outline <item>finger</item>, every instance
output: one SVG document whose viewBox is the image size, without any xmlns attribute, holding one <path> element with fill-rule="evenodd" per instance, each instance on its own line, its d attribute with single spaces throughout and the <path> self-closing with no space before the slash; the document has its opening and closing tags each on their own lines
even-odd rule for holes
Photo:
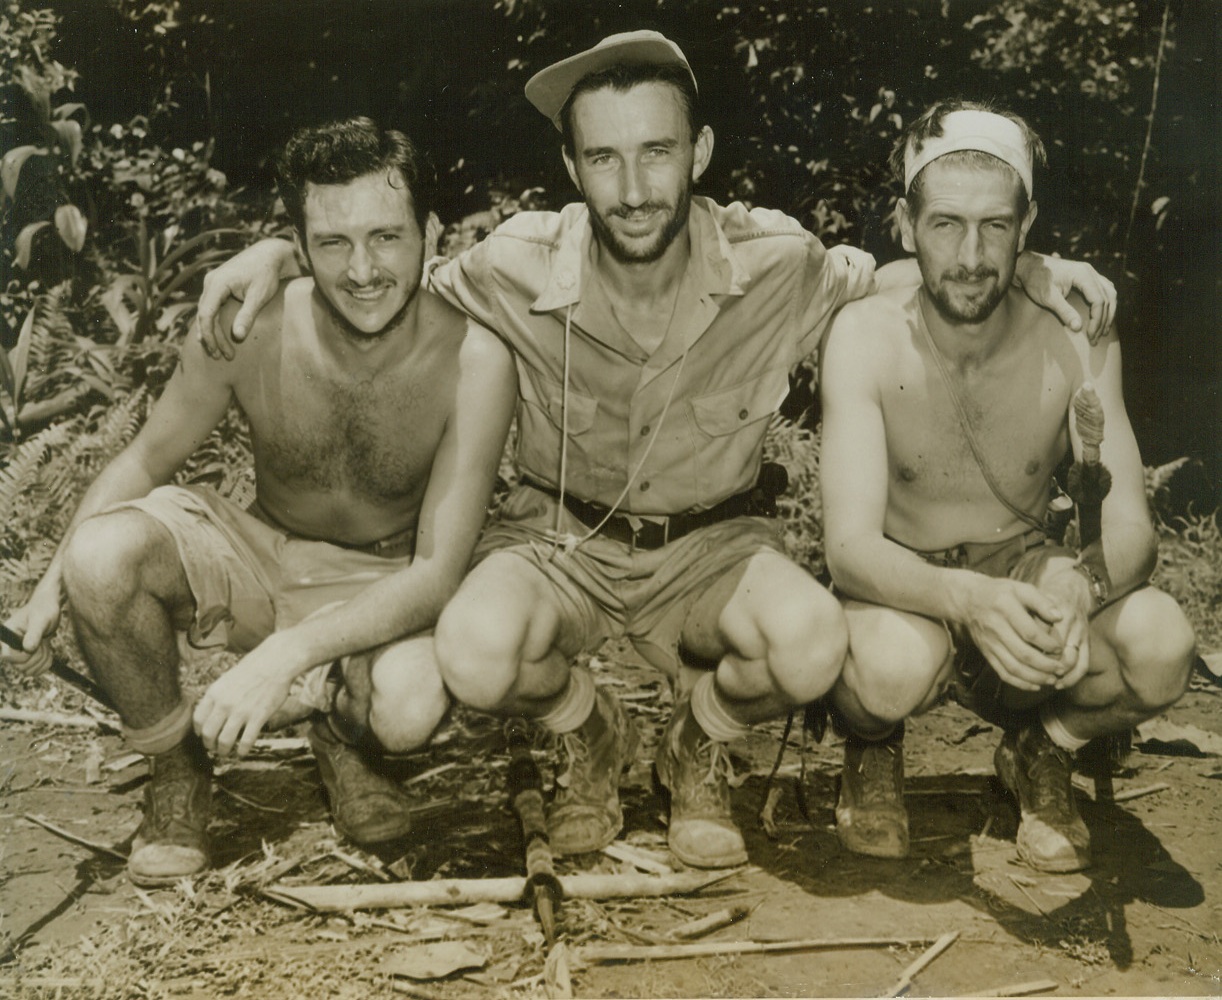
<svg viewBox="0 0 1222 1000">
<path fill-rule="evenodd" d="M 247 724 L 242 734 L 241 739 L 236 748 L 236 752 L 239 757 L 245 757 L 252 751 L 257 740 L 262 730 L 263 722 L 252 719 Z"/>
<path fill-rule="evenodd" d="M 1021 582 L 1017 587 L 1018 596 L 1029 613 L 1049 625 L 1055 625 L 1063 619 L 1064 613 L 1061 605 L 1033 585 Z"/>
<path fill-rule="evenodd" d="M 1043 675 L 1030 669 L 1003 647 L 981 649 L 986 658 L 998 675 L 1005 683 L 1024 691 L 1039 691 L 1043 686 Z"/>
<path fill-rule="evenodd" d="M 211 701 L 206 695 L 197 705 L 193 714 L 193 721 L 197 734 L 207 750 L 213 754 L 216 749 L 216 736 L 221 724 L 221 716 L 213 710 Z"/>
<path fill-rule="evenodd" d="M 226 757 L 231 755 L 244 727 L 244 721 L 235 715 L 231 715 L 219 732 L 216 739 L 217 753 L 218 757 Z"/>
<path fill-rule="evenodd" d="M 197 316 L 195 327 L 195 335 L 206 355 L 213 360 L 217 360 L 220 356 L 212 339 L 206 327 L 205 327 L 201 317 Z"/>
<path fill-rule="evenodd" d="M 230 337 L 231 343 L 240 343 L 246 339 L 259 308 L 259 303 L 254 296 L 247 295 L 233 322 Z M 227 357 L 233 359 L 232 346 Z M 266 296 L 263 301 L 267 301 L 271 296 Z"/>
<path fill-rule="evenodd" d="M 1068 300 L 1060 288 L 1051 284 L 1048 290 L 1048 307 L 1054 311 L 1061 323 L 1067 326 L 1075 332 L 1080 332 L 1082 328 L 1082 322 L 1079 312 Z"/>
</svg>

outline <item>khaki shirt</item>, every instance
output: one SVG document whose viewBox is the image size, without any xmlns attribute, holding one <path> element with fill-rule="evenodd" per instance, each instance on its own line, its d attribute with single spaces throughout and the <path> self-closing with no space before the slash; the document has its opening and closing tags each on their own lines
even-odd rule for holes
<svg viewBox="0 0 1222 1000">
<path fill-rule="evenodd" d="M 571 204 L 558 213 L 526 212 L 510 218 L 480 243 L 430 271 L 431 289 L 500 335 L 514 348 L 519 378 L 517 460 L 520 471 L 545 484 L 560 488 L 562 426 L 569 437 L 564 490 L 581 499 L 612 506 L 632 478 L 631 489 L 618 507 L 623 513 L 665 515 L 708 507 L 755 484 L 769 421 L 787 395 L 791 366 L 815 350 L 835 310 L 857 295 L 846 259 L 826 252 L 819 240 L 783 213 L 733 204 L 724 208 L 703 197 L 693 198 L 690 217 L 691 257 L 678 294 L 673 320 L 661 345 L 650 357 L 617 322 L 592 268 L 592 233 L 585 204 Z M 565 385 L 566 322 L 568 326 L 568 377 Z"/>
</svg>

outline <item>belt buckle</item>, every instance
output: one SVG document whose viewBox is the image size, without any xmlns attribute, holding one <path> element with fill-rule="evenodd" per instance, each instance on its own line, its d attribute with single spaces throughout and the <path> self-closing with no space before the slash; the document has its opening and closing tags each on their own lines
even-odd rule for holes
<svg viewBox="0 0 1222 1000">
<path fill-rule="evenodd" d="M 662 548 L 670 542 L 670 517 L 665 517 L 660 524 L 657 522 L 629 515 L 626 520 L 632 532 L 630 546 L 630 551 L 651 551 L 655 548 Z M 660 527 L 662 537 L 659 545 L 650 547 L 640 544 L 639 540 L 642 534 L 650 526 Z"/>
</svg>

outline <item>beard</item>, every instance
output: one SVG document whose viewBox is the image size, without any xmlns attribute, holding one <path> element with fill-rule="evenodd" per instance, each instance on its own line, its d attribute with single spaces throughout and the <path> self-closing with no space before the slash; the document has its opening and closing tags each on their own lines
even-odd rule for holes
<svg viewBox="0 0 1222 1000">
<path fill-rule="evenodd" d="M 998 271 L 990 267 L 981 267 L 970 271 L 963 268 L 944 272 L 937 283 L 933 284 L 926 280 L 925 287 L 930 299 L 941 316 L 950 323 L 963 324 L 978 324 L 987 319 L 1005 298 L 1010 280 L 1002 281 Z M 947 283 L 987 279 L 997 279 L 995 284 L 982 299 L 953 298 Z"/>
<path fill-rule="evenodd" d="M 689 180 L 680 191 L 674 205 L 652 200 L 634 209 L 620 206 L 601 214 L 591 208 L 589 215 L 596 239 L 611 255 L 617 262 L 624 264 L 646 264 L 658 261 L 687 224 L 690 212 L 692 186 Z M 639 213 L 648 213 L 658 211 L 667 212 L 667 218 L 662 228 L 652 243 L 642 249 L 635 249 L 625 244 L 607 221 L 608 217 L 630 218 Z"/>
</svg>

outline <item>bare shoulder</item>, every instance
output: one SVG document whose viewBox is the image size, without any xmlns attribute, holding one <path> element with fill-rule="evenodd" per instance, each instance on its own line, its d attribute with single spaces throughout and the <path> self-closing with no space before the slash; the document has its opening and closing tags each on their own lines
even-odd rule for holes
<svg viewBox="0 0 1222 1000">
<path fill-rule="evenodd" d="M 434 293 L 422 289 L 420 320 L 443 349 L 456 355 L 462 374 L 476 374 L 485 371 L 493 375 L 512 369 L 512 358 L 509 348 L 497 335 Z"/>
<path fill-rule="evenodd" d="M 309 301 L 313 286 L 313 280 L 307 276 L 283 280 L 275 294 L 255 315 L 244 343 L 243 352 L 248 354 L 251 350 L 263 350 L 269 344 L 278 339 L 286 318 L 286 304 L 291 298 L 302 303 L 305 308 L 305 315 L 309 317 Z M 222 308 L 220 319 L 226 330 L 230 329 L 241 303 L 231 297 Z"/>
<path fill-rule="evenodd" d="M 840 309 L 833 323 L 831 335 L 843 341 L 851 338 L 863 352 L 877 352 L 901 338 L 906 339 L 915 322 L 918 300 L 915 288 L 905 287 L 875 293 L 849 303 Z"/>
</svg>

